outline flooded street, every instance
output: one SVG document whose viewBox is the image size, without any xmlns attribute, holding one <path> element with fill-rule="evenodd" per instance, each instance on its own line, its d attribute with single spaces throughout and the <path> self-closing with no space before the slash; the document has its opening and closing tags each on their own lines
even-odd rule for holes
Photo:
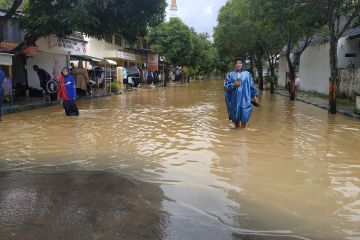
<svg viewBox="0 0 360 240">
<path fill-rule="evenodd" d="M 287 98 L 265 92 L 260 97 L 261 107 L 255 109 L 247 130 L 234 130 L 227 119 L 223 94 L 222 81 L 202 81 L 184 85 L 172 86 L 165 88 L 143 89 L 121 95 L 79 102 L 80 116 L 76 118 L 66 117 L 60 105 L 6 116 L 0 126 L 0 239 L 197 239 L 319 239 L 334 240 L 343 239 L 360 240 L 360 122 L 339 115 L 330 117 L 325 110 L 300 102 L 290 102 Z"/>
</svg>

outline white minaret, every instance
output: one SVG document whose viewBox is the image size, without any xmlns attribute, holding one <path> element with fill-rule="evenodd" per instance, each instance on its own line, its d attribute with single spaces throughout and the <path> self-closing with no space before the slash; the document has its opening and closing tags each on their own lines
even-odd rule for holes
<svg viewBox="0 0 360 240">
<path fill-rule="evenodd" d="M 176 0 L 172 0 L 171 7 L 170 6 L 171 13 L 170 17 L 173 18 L 173 17 L 177 17 L 177 9 L 178 11 L 177 6 Z"/>
</svg>

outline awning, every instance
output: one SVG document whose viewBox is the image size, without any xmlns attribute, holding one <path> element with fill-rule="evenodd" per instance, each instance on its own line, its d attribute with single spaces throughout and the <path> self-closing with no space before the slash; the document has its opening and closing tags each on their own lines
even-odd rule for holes
<svg viewBox="0 0 360 240">
<path fill-rule="evenodd" d="M 12 63 L 12 59 L 13 55 L 11 54 L 4 53 L 0 53 L 0 65 L 10 66 L 14 63 Z"/>
<path fill-rule="evenodd" d="M 116 67 L 117 63 L 115 61 L 108 59 L 103 59 L 100 63 L 100 64 L 109 65 L 115 65 Z"/>
<path fill-rule="evenodd" d="M 146 55 L 150 53 L 156 53 L 150 49 L 142 49 L 131 47 L 129 47 L 124 49 L 126 50 L 133 53 L 142 55 Z"/>
<path fill-rule="evenodd" d="M 343 37 L 347 37 L 351 40 L 355 39 L 360 38 L 360 26 L 357 27 L 353 28 L 352 28 L 346 31 L 345 32 L 343 35 Z"/>
<path fill-rule="evenodd" d="M 69 57 L 73 60 L 87 61 L 92 62 L 101 62 L 103 59 L 98 58 L 89 56 L 87 55 L 72 55 Z"/>
</svg>

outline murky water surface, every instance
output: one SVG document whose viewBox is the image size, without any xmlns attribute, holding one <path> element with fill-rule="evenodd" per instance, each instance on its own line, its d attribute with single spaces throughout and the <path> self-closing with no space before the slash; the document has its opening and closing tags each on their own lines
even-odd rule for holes
<svg viewBox="0 0 360 240">
<path fill-rule="evenodd" d="M 263 106 L 255 109 L 247 130 L 234 130 L 227 120 L 221 81 L 204 81 L 165 88 L 147 89 L 116 96 L 79 102 L 81 114 L 78 118 L 65 117 L 60 106 L 5 116 L 0 126 L 0 234 L 10 239 L 62 239 L 113 239 L 335 239 L 360 239 L 360 122 L 341 116 L 329 116 L 326 111 L 300 102 L 292 102 L 281 96 L 264 93 L 260 97 Z M 59 229 L 59 222 L 69 223 Z M 76 231 L 76 227 L 86 232 L 82 234 Z"/>
</svg>

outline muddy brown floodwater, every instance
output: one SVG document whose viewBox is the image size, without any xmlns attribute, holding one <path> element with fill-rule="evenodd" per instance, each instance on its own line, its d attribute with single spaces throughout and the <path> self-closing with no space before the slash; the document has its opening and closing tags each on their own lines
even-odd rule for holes
<svg viewBox="0 0 360 240">
<path fill-rule="evenodd" d="M 80 116 L 76 118 L 69 118 L 64 115 L 60 106 L 47 108 L 5 116 L 0 125 L 0 239 L 38 240 L 43 239 L 207 239 L 246 239 L 250 240 L 287 239 L 323 239 L 330 240 L 347 239 L 360 240 L 360 122 L 339 115 L 331 117 L 325 110 L 300 102 L 291 102 L 286 98 L 266 92 L 260 95 L 262 106 L 255 109 L 247 130 L 234 130 L 227 119 L 223 94 L 222 81 L 200 81 L 185 85 L 178 85 L 165 88 L 143 89 L 121 95 L 79 102 Z"/>
</svg>

